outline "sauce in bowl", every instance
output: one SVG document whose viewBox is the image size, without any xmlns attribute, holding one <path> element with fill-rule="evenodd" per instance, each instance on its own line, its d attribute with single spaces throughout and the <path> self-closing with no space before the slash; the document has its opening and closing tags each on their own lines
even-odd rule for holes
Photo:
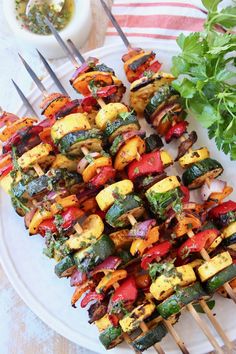
<svg viewBox="0 0 236 354">
<path fill-rule="evenodd" d="M 63 30 L 69 23 L 74 13 L 75 7 L 74 0 L 66 0 L 61 12 L 57 12 L 47 4 L 47 2 L 33 6 L 28 16 L 27 17 L 25 13 L 28 1 L 29 0 L 15 0 L 15 8 L 17 16 L 17 20 L 21 22 L 22 27 L 33 33 L 41 35 L 48 35 L 52 33 L 44 22 L 44 18 L 47 16 L 50 21 L 58 31 Z"/>
</svg>

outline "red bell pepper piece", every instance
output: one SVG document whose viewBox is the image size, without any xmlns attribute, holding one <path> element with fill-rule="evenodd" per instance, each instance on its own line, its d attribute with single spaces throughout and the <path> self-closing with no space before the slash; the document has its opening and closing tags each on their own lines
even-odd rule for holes
<svg viewBox="0 0 236 354">
<path fill-rule="evenodd" d="M 81 216 L 81 211 L 79 208 L 75 207 L 69 207 L 69 208 L 61 213 L 62 219 L 63 217 L 63 222 L 61 226 L 62 229 L 65 230 L 73 226 L 76 222 Z M 43 236 L 45 236 L 45 234 L 48 230 L 52 233 L 56 233 L 58 232 L 57 228 L 55 224 L 55 218 L 51 218 L 44 221 L 39 225 L 39 233 Z"/>
<path fill-rule="evenodd" d="M 116 85 L 112 85 L 108 86 L 99 88 L 96 92 L 96 96 L 102 98 L 108 97 L 113 94 L 117 92 L 118 88 Z"/>
<path fill-rule="evenodd" d="M 162 65 L 157 59 L 156 61 L 151 64 L 140 76 L 140 78 L 144 76 L 144 72 L 146 71 L 147 72 L 151 71 L 149 72 L 157 73 L 160 69 Z"/>
<path fill-rule="evenodd" d="M 170 143 L 174 138 L 176 139 L 181 137 L 186 131 L 186 129 L 189 123 L 186 121 L 181 121 L 172 126 L 165 135 L 165 139 L 166 143 Z"/>
<path fill-rule="evenodd" d="M 39 134 L 43 129 L 41 126 L 32 126 L 30 127 L 25 127 L 14 133 L 8 141 L 3 144 L 3 152 L 6 153 L 11 151 L 13 145 L 16 146 L 23 144 L 24 146 L 24 150 L 28 149 L 28 150 L 32 148 L 40 143 L 38 136 Z"/>
<path fill-rule="evenodd" d="M 99 209 L 98 208 L 95 212 L 95 214 L 96 214 L 100 216 L 102 220 L 105 220 L 106 212 L 103 211 Z"/>
<path fill-rule="evenodd" d="M 56 119 L 55 118 L 49 119 L 47 118 L 43 120 L 36 125 L 44 128 L 46 128 L 51 127 L 56 121 Z"/>
<path fill-rule="evenodd" d="M 4 127 L 5 125 L 14 123 L 15 122 L 20 118 L 15 115 L 11 113 L 7 112 L 4 111 L 0 116 L 0 128 Z"/>
<path fill-rule="evenodd" d="M 182 185 L 181 184 L 180 189 L 183 194 L 182 202 L 184 203 L 188 203 L 190 199 L 190 192 L 188 188 L 186 186 Z"/>
<path fill-rule="evenodd" d="M 136 178 L 140 176 L 148 175 L 154 173 L 160 173 L 164 171 L 163 164 L 161 160 L 160 153 L 159 151 L 155 151 L 147 154 L 143 154 L 139 160 L 135 160 L 129 164 L 128 169 L 128 176 L 130 180 L 134 180 Z"/>
<path fill-rule="evenodd" d="M 87 277 L 86 273 L 79 271 L 81 270 L 75 269 L 71 276 L 70 281 L 70 286 L 72 287 L 81 285 L 87 281 Z"/>
<path fill-rule="evenodd" d="M 81 106 L 83 111 L 88 113 L 92 111 L 93 107 L 96 107 L 97 103 L 97 101 L 94 97 L 90 96 L 88 96 L 84 97 L 81 101 Z"/>
<path fill-rule="evenodd" d="M 4 177 L 10 173 L 13 169 L 13 165 L 11 164 L 7 165 L 9 166 L 4 166 L 4 167 L 0 169 L 0 178 Z"/>
<path fill-rule="evenodd" d="M 76 99 L 67 103 L 56 113 L 55 118 L 58 119 L 58 118 L 62 118 L 72 113 L 76 113 L 77 112 L 77 108 L 79 107 L 81 103 L 81 99 Z"/>
<path fill-rule="evenodd" d="M 48 128 L 44 128 L 42 132 L 39 133 L 39 136 L 42 142 L 46 143 L 51 145 L 55 151 L 56 152 L 58 152 L 57 146 L 54 143 L 51 136 L 51 127 L 46 127 Z"/>
<path fill-rule="evenodd" d="M 46 233 L 50 231 L 52 234 L 53 232 L 53 234 L 58 232 L 57 228 L 54 222 L 54 218 L 50 218 L 52 219 L 48 219 L 42 222 L 39 226 L 38 230 L 39 234 L 43 236 L 44 237 Z"/>
<path fill-rule="evenodd" d="M 157 60 L 155 61 L 150 65 L 148 70 L 153 71 L 151 72 L 157 73 L 160 69 L 162 65 L 162 63 L 161 63 Z"/>
<path fill-rule="evenodd" d="M 187 257 L 192 253 L 200 252 L 203 248 L 208 248 L 211 244 L 216 238 L 220 232 L 216 229 L 208 229 L 210 230 L 205 230 L 196 234 L 192 237 L 188 239 L 182 244 L 178 250 L 177 255 L 182 259 L 186 258 Z"/>
<path fill-rule="evenodd" d="M 149 264 L 154 260 L 155 260 L 164 256 L 169 252 L 172 247 L 172 245 L 170 241 L 165 241 L 152 247 L 143 255 L 141 262 L 141 268 L 145 270 L 146 270 L 149 268 Z"/>
<path fill-rule="evenodd" d="M 125 279 L 119 287 L 119 288 L 116 289 L 111 299 L 111 302 L 114 304 L 121 301 L 123 302 L 127 302 L 131 303 L 135 301 L 137 297 L 138 293 L 137 287 L 136 284 L 135 279 L 133 276 L 129 276 L 129 277 Z"/>
<path fill-rule="evenodd" d="M 226 214 L 230 212 L 232 212 L 236 211 L 236 202 L 229 200 L 213 208 L 209 211 L 209 217 L 212 219 L 218 218 L 220 216 Z"/>
<path fill-rule="evenodd" d="M 81 216 L 81 211 L 79 208 L 75 207 L 71 206 L 73 207 L 70 207 L 65 211 L 62 213 L 63 220 L 63 224 L 61 225 L 62 229 L 67 229 L 74 225 L 73 224 L 77 222 L 77 221 Z"/>
<path fill-rule="evenodd" d="M 114 256 L 109 256 L 109 257 L 105 259 L 102 263 L 98 265 L 93 269 L 92 274 L 97 274 L 95 273 L 101 272 L 105 270 L 112 270 L 116 269 L 120 265 L 122 261 L 120 257 Z"/>
<path fill-rule="evenodd" d="M 80 306 L 83 308 L 87 306 L 88 303 L 95 300 L 96 301 L 101 302 L 103 300 L 104 296 L 103 294 L 99 294 L 95 292 L 97 291 L 89 291 L 85 296 L 81 302 Z"/>
<path fill-rule="evenodd" d="M 109 315 L 109 319 L 112 324 L 114 327 L 118 327 L 119 325 L 119 317 L 117 315 L 113 314 L 109 314 L 108 317 Z"/>
<path fill-rule="evenodd" d="M 90 184 L 96 187 L 104 186 L 104 184 L 111 179 L 112 179 L 115 177 L 116 171 L 115 169 L 109 166 L 106 166 L 101 168 L 99 173 L 94 177 L 90 180 Z"/>
</svg>

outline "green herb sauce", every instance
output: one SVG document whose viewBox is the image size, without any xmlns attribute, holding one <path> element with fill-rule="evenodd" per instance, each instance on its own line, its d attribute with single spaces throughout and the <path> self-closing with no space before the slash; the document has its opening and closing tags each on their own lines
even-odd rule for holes
<svg viewBox="0 0 236 354">
<path fill-rule="evenodd" d="M 29 0 L 15 0 L 16 18 L 22 23 L 22 27 L 36 34 L 45 35 L 51 34 L 51 32 L 47 25 L 44 22 L 44 18 L 47 17 L 57 30 L 60 31 L 66 27 L 70 21 L 74 12 L 75 5 L 74 0 L 65 0 L 65 3 L 62 9 L 59 13 L 54 10 L 47 2 L 41 3 L 33 6 L 29 13 L 27 17 L 25 13 L 28 1 Z"/>
</svg>

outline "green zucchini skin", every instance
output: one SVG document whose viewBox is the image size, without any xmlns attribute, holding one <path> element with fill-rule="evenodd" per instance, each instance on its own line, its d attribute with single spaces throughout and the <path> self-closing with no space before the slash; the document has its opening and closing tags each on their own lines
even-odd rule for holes
<svg viewBox="0 0 236 354">
<path fill-rule="evenodd" d="M 146 350 L 155 344 L 155 343 L 160 342 L 167 333 L 167 331 L 164 325 L 163 324 L 159 324 L 154 327 L 150 329 L 149 330 L 147 333 L 143 334 L 132 342 L 133 347 L 137 350 L 141 352 L 145 351 Z"/>
<path fill-rule="evenodd" d="M 69 133 L 66 135 L 59 141 L 58 145 L 59 151 L 64 154 L 65 154 L 69 153 L 72 147 L 77 143 L 90 139 L 95 139 L 102 140 L 103 138 L 103 134 L 100 130 L 93 128 L 95 129 L 86 130 L 82 130 L 74 132 Z"/>
<path fill-rule="evenodd" d="M 232 264 L 208 280 L 206 281 L 205 286 L 207 293 L 211 294 L 215 292 L 217 290 L 223 285 L 227 282 L 233 280 L 235 277 L 236 279 L 236 264 Z"/>
<path fill-rule="evenodd" d="M 75 263 L 77 266 L 81 271 L 86 273 L 93 269 L 95 266 L 103 262 L 108 256 L 112 255 L 115 251 L 115 246 L 113 242 L 108 235 L 103 235 L 97 242 L 86 249 L 86 252 L 80 251 L 75 253 L 74 255 L 74 259 Z"/>
<path fill-rule="evenodd" d="M 171 315 L 178 313 L 184 306 L 188 304 L 198 300 L 207 295 L 206 293 L 199 282 L 197 282 L 192 285 L 178 289 L 177 289 L 175 294 L 172 295 L 165 300 L 157 306 L 157 309 L 159 313 L 164 319 L 168 319 Z"/>
<path fill-rule="evenodd" d="M 159 88 L 159 89 L 151 99 L 147 105 L 144 111 L 144 116 L 146 119 L 148 123 L 152 123 L 152 118 L 155 114 L 161 104 L 168 100 L 171 96 L 176 95 L 180 96 L 179 95 L 177 91 L 175 91 L 173 87 L 169 85 L 164 85 Z"/>
<path fill-rule="evenodd" d="M 137 127 L 137 129 L 140 129 L 140 125 L 135 115 L 130 115 L 125 119 L 119 118 L 114 121 L 115 122 L 109 123 L 108 123 L 104 132 L 104 134 L 106 137 L 110 137 L 117 129 L 123 126 L 125 126 L 131 124 L 135 124 Z"/>
<path fill-rule="evenodd" d="M 224 239 L 223 240 L 222 244 L 226 246 L 229 246 L 233 244 L 236 244 L 236 233 L 235 233 L 230 236 Z"/>
<path fill-rule="evenodd" d="M 99 64 L 98 64 L 94 67 L 93 71 L 108 72 L 113 74 L 114 76 L 115 74 L 115 73 L 113 69 L 107 66 L 103 63 Z"/>
<path fill-rule="evenodd" d="M 132 194 L 126 196 L 123 200 L 115 200 L 114 204 L 109 208 L 106 214 L 105 218 L 108 224 L 112 226 L 113 227 L 122 227 L 126 226 L 130 224 L 128 220 L 127 219 L 123 220 L 120 220 L 121 217 L 128 213 L 131 213 L 132 210 L 143 207 L 143 203 L 140 197 L 136 195 Z"/>
<path fill-rule="evenodd" d="M 55 273 L 59 278 L 66 277 L 70 276 L 75 268 L 76 268 L 75 262 L 73 256 L 69 255 L 65 257 L 62 260 L 56 264 L 54 270 Z"/>
<path fill-rule="evenodd" d="M 110 326 L 102 332 L 99 336 L 99 339 L 100 341 L 106 349 L 110 349 L 114 347 L 123 341 L 122 335 L 122 331 L 120 326 L 116 327 L 112 326 Z"/>
<path fill-rule="evenodd" d="M 205 176 L 211 177 L 211 176 L 215 178 L 221 174 L 222 174 L 223 170 L 222 166 L 219 162 L 215 160 L 210 158 L 206 158 L 206 159 L 194 164 L 184 171 L 182 178 L 183 184 L 191 189 L 194 189 L 199 187 L 203 184 L 205 180 Z"/>
<path fill-rule="evenodd" d="M 15 197 L 20 198 L 23 196 L 26 191 L 26 185 L 21 181 L 17 182 L 19 183 L 14 184 L 14 186 L 12 186 L 12 192 Z"/>
<path fill-rule="evenodd" d="M 45 175 L 43 175 L 33 180 L 27 184 L 27 190 L 28 194 L 32 197 L 38 194 L 43 192 L 48 189 L 49 181 L 49 177 Z"/>
<path fill-rule="evenodd" d="M 149 137 L 145 138 L 146 148 L 146 153 L 152 152 L 156 150 L 160 150 L 164 145 L 161 138 L 158 134 L 151 134 Z"/>
<path fill-rule="evenodd" d="M 118 252 L 118 256 L 122 259 L 122 266 L 126 265 L 127 264 L 133 260 L 134 258 L 129 251 L 130 250 L 123 250 L 125 249 L 122 250 Z"/>
<path fill-rule="evenodd" d="M 142 65 L 147 62 L 148 59 L 152 57 L 154 58 L 155 56 L 154 52 L 152 52 L 150 53 L 142 56 L 142 57 L 135 60 L 127 66 L 132 70 L 135 71 Z"/>
</svg>

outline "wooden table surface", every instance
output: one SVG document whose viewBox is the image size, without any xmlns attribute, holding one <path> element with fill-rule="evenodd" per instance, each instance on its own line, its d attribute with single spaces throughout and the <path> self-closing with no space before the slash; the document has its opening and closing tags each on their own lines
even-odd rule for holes
<svg viewBox="0 0 236 354">
<path fill-rule="evenodd" d="M 0 264 L 0 352 L 2 354 L 86 354 L 93 354 L 91 351 L 84 349 L 62 337 L 51 329 L 38 318 L 23 302 L 9 282 Z M 107 20 L 101 7 L 99 0 L 91 0 L 93 16 L 93 26 L 87 42 L 82 49 L 82 53 L 103 45 L 104 38 L 107 24 Z M 110 7 L 113 0 L 106 0 Z M 17 55 L 17 48 L 10 48 L 16 51 Z M 6 50 L 9 50 L 6 45 Z"/>
</svg>

